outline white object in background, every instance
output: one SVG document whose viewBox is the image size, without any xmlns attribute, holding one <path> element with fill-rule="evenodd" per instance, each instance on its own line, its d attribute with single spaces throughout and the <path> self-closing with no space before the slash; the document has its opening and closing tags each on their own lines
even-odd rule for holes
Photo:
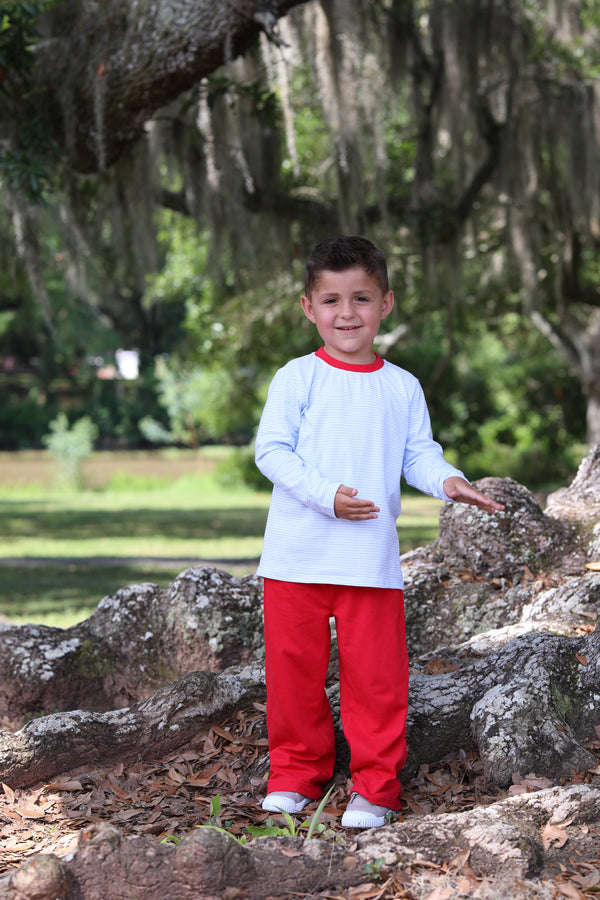
<svg viewBox="0 0 600 900">
<path fill-rule="evenodd" d="M 139 374 L 139 352 L 136 350 L 128 350 L 118 349 L 115 353 L 118 370 L 121 377 L 127 380 L 134 380 L 138 378 Z"/>
</svg>

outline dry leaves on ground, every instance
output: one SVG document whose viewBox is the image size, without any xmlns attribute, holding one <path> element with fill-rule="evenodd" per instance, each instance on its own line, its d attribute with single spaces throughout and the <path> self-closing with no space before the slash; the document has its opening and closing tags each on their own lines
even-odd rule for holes
<svg viewBox="0 0 600 900">
<path fill-rule="evenodd" d="M 265 824 L 271 815 L 259 807 L 267 785 L 264 776 L 256 774 L 267 751 L 263 704 L 255 704 L 229 721 L 200 733 L 186 749 L 162 760 L 79 768 L 33 788 L 13 790 L 5 784 L 0 791 L 0 875 L 37 852 L 50 852 L 62 857 L 75 848 L 79 832 L 92 823 L 107 821 L 117 826 L 126 834 L 154 835 L 157 841 L 177 840 L 198 825 L 217 824 L 237 837 L 251 839 L 246 827 Z M 432 813 L 463 811 L 478 805 L 487 805 L 510 794 L 538 790 L 551 784 L 540 776 L 515 777 L 515 784 L 506 793 L 484 781 L 482 764 L 473 752 L 460 752 L 445 764 L 423 765 L 404 790 L 404 808 L 397 818 L 403 820 Z M 374 881 L 356 887 L 351 895 L 358 900 L 399 900 L 403 898 L 492 897 L 494 886 L 471 871 L 467 855 L 440 866 L 422 861 L 400 872 L 380 872 Z M 594 897 L 600 886 L 600 832 L 565 822 L 545 828 L 540 839 L 561 849 L 562 862 L 544 876 L 552 879 L 554 890 L 567 897 Z M 339 774 L 321 819 L 326 825 L 330 840 L 349 840 L 349 833 L 339 823 L 350 793 L 350 784 Z M 597 772 L 577 774 L 571 781 L 588 782 L 598 777 Z M 219 797 L 220 813 L 211 816 L 211 802 Z M 587 743 L 590 749 L 600 749 L 600 740 Z"/>
</svg>

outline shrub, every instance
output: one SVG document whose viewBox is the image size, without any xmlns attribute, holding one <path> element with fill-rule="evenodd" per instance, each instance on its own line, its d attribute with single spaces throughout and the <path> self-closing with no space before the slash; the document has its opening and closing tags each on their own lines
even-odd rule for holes
<svg viewBox="0 0 600 900">
<path fill-rule="evenodd" d="M 98 434 L 98 429 L 89 417 L 85 416 L 75 421 L 70 428 L 66 414 L 61 412 L 49 425 L 50 433 L 44 436 L 42 440 L 58 463 L 59 468 L 58 481 L 64 486 L 75 489 L 81 488 L 81 471 L 83 462 L 90 457 L 93 451 L 94 442 Z"/>
</svg>

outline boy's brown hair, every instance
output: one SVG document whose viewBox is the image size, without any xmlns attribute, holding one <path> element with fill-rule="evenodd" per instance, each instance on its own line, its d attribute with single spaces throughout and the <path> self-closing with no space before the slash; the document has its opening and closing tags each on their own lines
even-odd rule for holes
<svg viewBox="0 0 600 900">
<path fill-rule="evenodd" d="M 309 297 L 314 289 L 321 273 L 326 270 L 338 272 L 353 268 L 363 268 L 368 275 L 375 278 L 384 294 L 389 290 L 389 283 L 386 259 L 382 252 L 368 239 L 358 236 L 339 236 L 324 240 L 315 246 L 307 261 L 305 269 L 305 293 Z"/>
</svg>

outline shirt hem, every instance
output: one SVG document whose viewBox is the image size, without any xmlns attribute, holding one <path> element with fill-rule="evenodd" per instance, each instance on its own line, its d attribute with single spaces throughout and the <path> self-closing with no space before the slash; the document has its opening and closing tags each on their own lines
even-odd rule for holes
<svg viewBox="0 0 600 900">
<path fill-rule="evenodd" d="M 306 584 L 324 584 L 343 585 L 370 588 L 404 589 L 404 581 L 402 576 L 394 578 L 373 578 L 366 576 L 349 577 L 345 575 L 338 576 L 324 573 L 317 573 L 310 575 L 299 575 L 289 571 L 281 572 L 268 571 L 259 566 L 256 573 L 259 577 L 268 578 L 277 581 L 282 581 Z"/>
</svg>

